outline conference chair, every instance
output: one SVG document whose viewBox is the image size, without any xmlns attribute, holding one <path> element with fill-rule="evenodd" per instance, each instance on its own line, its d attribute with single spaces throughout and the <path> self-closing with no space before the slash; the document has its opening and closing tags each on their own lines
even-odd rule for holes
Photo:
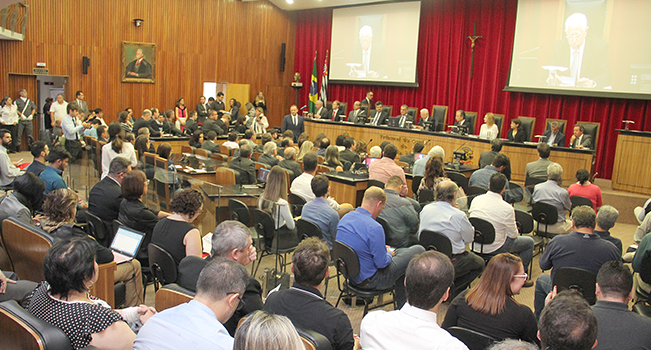
<svg viewBox="0 0 651 350">
<path fill-rule="evenodd" d="M 99 160 L 103 159 L 101 157 L 102 147 L 107 143 L 102 141 L 98 141 L 94 144 L 96 145 L 95 150 L 95 156 L 98 161 L 96 163 L 97 176 L 100 177 L 102 173 L 102 162 Z"/>
<path fill-rule="evenodd" d="M 161 210 L 168 210 L 170 203 L 171 198 L 170 189 L 171 184 L 161 181 L 157 178 L 155 176 L 153 180 L 156 193 Z"/>
<path fill-rule="evenodd" d="M 489 245 L 493 243 L 495 239 L 495 230 L 493 226 L 489 221 L 479 218 L 470 218 L 469 220 L 472 225 L 475 229 L 473 242 L 473 246 L 476 244 L 480 246 L 480 252 L 476 254 L 482 257 L 487 264 L 494 255 L 488 254 L 484 254 L 483 249 L 485 245 Z"/>
<path fill-rule="evenodd" d="M 421 207 L 429 203 L 434 201 L 434 194 L 433 190 L 425 188 L 422 188 L 420 192 L 418 200 L 421 205 Z"/>
<path fill-rule="evenodd" d="M 477 112 L 473 112 L 465 111 L 466 116 L 465 118 L 468 122 L 469 125 L 468 134 L 475 134 L 476 130 L 476 126 L 478 113 Z"/>
<path fill-rule="evenodd" d="M 219 153 L 211 153 L 210 155 L 210 159 L 220 162 L 227 162 L 229 157 L 227 155 Z"/>
<path fill-rule="evenodd" d="M 310 330 L 302 329 L 296 326 L 296 330 L 299 335 L 304 346 L 306 350 L 331 350 L 332 346 L 329 340 L 323 335 L 317 332 Z"/>
<path fill-rule="evenodd" d="M 567 120 L 561 119 L 550 118 L 546 118 L 545 123 L 545 131 L 550 130 L 551 128 L 551 123 L 555 121 L 559 124 L 560 129 L 559 130 L 563 132 L 566 136 L 566 142 L 568 142 L 571 135 L 568 135 L 566 131 L 567 124 Z M 565 147 L 565 145 L 564 145 L 560 145 L 558 146 Z"/>
<path fill-rule="evenodd" d="M 155 303 L 157 311 L 159 312 L 169 308 L 171 308 L 190 301 L 194 298 L 195 294 L 196 293 L 182 287 L 175 283 L 170 283 L 158 289 L 155 295 Z"/>
<path fill-rule="evenodd" d="M 239 176 L 236 176 L 235 170 L 225 167 L 220 167 L 216 169 L 215 178 L 215 184 L 223 186 L 234 185 L 238 182 Z M 241 179 L 239 182 L 241 183 Z"/>
<path fill-rule="evenodd" d="M 304 205 L 307 203 L 305 199 L 304 200 L 301 196 L 291 193 L 288 194 L 288 199 L 291 206 L 291 211 L 294 217 L 298 217 L 301 216 L 302 210 Z"/>
<path fill-rule="evenodd" d="M 505 119 L 504 114 L 494 114 L 495 123 L 498 127 L 498 133 L 497 138 L 501 138 L 503 133 L 504 119 Z"/>
<path fill-rule="evenodd" d="M 539 253 L 542 251 L 543 239 L 542 237 L 533 234 L 534 227 L 534 223 L 533 218 L 531 214 L 521 210 L 515 209 L 515 215 L 516 225 L 520 235 L 526 235 L 532 237 L 534 240 L 534 253 L 537 247 L 539 249 Z M 532 268 L 533 264 L 530 264 L 529 269 L 529 275 L 532 276 Z"/>
<path fill-rule="evenodd" d="M 522 128 L 527 136 L 527 140 L 531 142 L 535 142 L 539 140 L 535 139 L 534 138 L 534 129 L 536 118 L 523 116 L 519 116 L 518 119 L 520 120 Z"/>
<path fill-rule="evenodd" d="M 321 165 L 323 164 L 318 164 L 316 173 L 318 174 L 323 173 L 329 173 L 334 171 L 335 170 L 327 166 Z"/>
<path fill-rule="evenodd" d="M 514 182 L 509 181 L 509 189 L 505 191 L 503 196 L 505 201 L 510 204 L 513 205 L 520 202 L 524 199 L 524 192 L 521 186 L 518 184 Z"/>
<path fill-rule="evenodd" d="M 447 175 L 452 181 L 456 183 L 458 187 L 463 188 L 464 192 L 468 195 L 468 179 L 466 176 L 459 172 L 453 171 L 447 171 Z"/>
<path fill-rule="evenodd" d="M 8 350 L 73 350 L 70 341 L 66 334 L 59 328 L 39 319 L 19 305 L 16 301 L 11 300 L 0 303 L 0 339 L 2 339 L 3 344 L 2 348 Z"/>
<path fill-rule="evenodd" d="M 420 117 L 419 109 L 416 107 L 408 107 L 408 110 L 407 115 L 411 116 L 412 118 L 413 124 L 416 125 L 417 119 L 418 118 Z"/>
<path fill-rule="evenodd" d="M 351 298 L 351 305 L 356 305 L 356 297 L 362 298 L 364 305 L 363 317 L 367 314 L 369 310 L 393 304 L 395 310 L 397 307 L 395 300 L 395 291 L 394 285 L 386 289 L 366 289 L 353 283 L 350 279 L 359 275 L 360 271 L 359 257 L 355 251 L 349 246 L 336 240 L 333 244 L 333 249 L 332 253 L 338 273 L 337 276 L 337 283 L 339 287 L 340 293 L 335 306 L 336 308 L 343 297 L 347 297 Z M 373 306 L 369 308 L 369 305 L 373 300 L 375 296 L 378 296 L 389 293 L 393 295 L 392 301 Z M 340 274 L 344 280 L 342 285 L 339 279 Z"/>
<path fill-rule="evenodd" d="M 535 185 L 548 181 L 547 180 L 546 176 L 545 178 L 530 177 L 526 176 L 525 179 L 525 188 L 526 190 L 525 195 L 525 199 L 527 204 L 533 204 L 533 197 L 532 197 Z"/>
<path fill-rule="evenodd" d="M 194 154 L 195 150 L 195 148 L 191 146 L 187 145 L 182 145 L 181 148 L 181 153 L 187 156 L 192 155 Z"/>
<path fill-rule="evenodd" d="M 113 236 L 110 232 L 107 232 L 106 228 L 102 219 L 86 210 L 85 215 L 87 223 L 86 227 L 89 235 L 93 237 L 100 244 L 105 247 L 109 247 L 111 244 Z"/>
<path fill-rule="evenodd" d="M 253 152 L 252 155 L 251 159 L 256 162 L 257 162 L 258 158 L 263 154 L 260 152 Z"/>
<path fill-rule="evenodd" d="M 375 186 L 383 189 L 385 185 L 386 184 L 381 181 L 377 180 L 368 180 L 368 187 Z"/>
<path fill-rule="evenodd" d="M 346 117 L 347 118 L 348 115 L 347 102 L 340 102 L 340 108 L 343 112 L 342 118 L 343 116 L 344 120 L 343 118 L 344 121 Z"/>
<path fill-rule="evenodd" d="M 448 114 L 448 106 L 438 105 L 433 105 L 432 110 L 431 116 L 432 116 L 434 122 L 431 131 L 446 131 L 446 126 Z"/>
<path fill-rule="evenodd" d="M 637 285 L 635 291 L 635 302 L 633 306 L 633 311 L 639 314 L 643 315 L 647 317 L 651 317 L 651 307 L 649 303 L 651 299 L 650 293 L 643 288 L 638 284 Z M 640 270 L 639 273 L 639 278 L 644 282 L 651 285 L 651 257 L 646 257 L 642 259 Z"/>
<path fill-rule="evenodd" d="M 486 334 L 462 327 L 454 326 L 447 329 L 450 334 L 461 341 L 467 346 L 469 350 L 484 350 L 488 348 L 492 343 L 498 340 Z"/>
<path fill-rule="evenodd" d="M 317 155 L 318 159 L 318 164 L 320 164 L 324 163 L 324 159 L 325 160 L 323 156 Z"/>
<path fill-rule="evenodd" d="M 370 113 L 371 107 L 368 105 L 370 104 L 362 103 L 360 109 L 364 111 L 365 112 L 364 114 L 366 117 L 367 119 L 370 115 Z M 374 110 L 374 107 L 373 108 Z"/>
<path fill-rule="evenodd" d="M 296 227 L 299 240 L 302 240 L 311 237 L 316 237 L 322 240 L 323 238 L 323 234 L 321 228 L 315 223 L 305 219 L 301 218 L 296 221 Z"/>
<path fill-rule="evenodd" d="M 153 243 L 149 243 L 148 246 L 149 268 L 154 277 L 154 285 L 155 291 L 158 291 L 159 283 L 163 286 L 167 284 L 176 282 L 178 271 L 178 267 L 174 259 L 170 253 L 161 247 Z"/>
<path fill-rule="evenodd" d="M 392 110 L 393 112 L 393 106 L 389 105 L 383 105 L 382 110 L 387 113 L 388 116 L 393 116 Z"/>
<path fill-rule="evenodd" d="M 254 276 L 262 261 L 265 256 L 274 255 L 276 256 L 276 269 L 278 272 L 278 266 L 280 261 L 280 272 L 285 272 L 287 264 L 288 265 L 292 263 L 286 259 L 287 255 L 295 250 L 296 245 L 291 245 L 280 249 L 281 245 L 286 245 L 277 235 L 272 216 L 267 212 L 256 208 L 253 212 L 253 221 L 259 237 L 263 238 L 262 250 L 253 274 Z"/>
<path fill-rule="evenodd" d="M 591 305 L 595 304 L 596 300 L 595 291 L 596 293 L 596 274 L 590 271 L 584 269 L 572 267 L 562 267 L 554 272 L 553 286 L 556 286 L 559 293 L 564 290 L 568 289 L 577 291 L 582 294 L 585 299 Z"/>
<path fill-rule="evenodd" d="M 209 151 L 205 149 L 199 148 L 195 150 L 195 156 L 200 160 L 207 160 L 212 152 Z"/>
<path fill-rule="evenodd" d="M 467 205 L 469 209 L 470 208 L 472 200 L 476 197 L 483 194 L 487 193 L 487 189 L 481 187 L 475 186 L 470 186 L 467 192 L 466 193 L 468 201 Z"/>
<path fill-rule="evenodd" d="M 229 157 L 232 156 L 233 151 L 230 147 L 222 145 L 219 145 L 220 150 L 220 154 L 223 154 Z"/>
<path fill-rule="evenodd" d="M 533 204 L 532 213 L 533 218 L 537 223 L 536 227 L 535 234 L 542 237 L 551 239 L 557 235 L 549 232 L 548 234 L 548 226 L 556 224 L 558 219 L 558 213 L 557 208 L 549 204 L 541 202 L 537 202 Z M 542 232 L 539 227 L 541 223 L 545 225 L 545 229 Z"/>
<path fill-rule="evenodd" d="M 414 196 L 414 199 L 418 200 L 417 196 L 418 190 L 418 189 L 423 178 L 423 176 L 413 176 L 412 183 L 412 192 Z"/>
<path fill-rule="evenodd" d="M 408 167 L 408 163 L 396 160 L 394 160 L 395 164 L 402 168 L 403 168 L 403 169 Z"/>
<path fill-rule="evenodd" d="M 2 233 L 5 246 L 8 255 L 13 265 L 14 271 L 21 279 L 37 282 L 45 280 L 42 263 L 46 253 L 54 242 L 54 237 L 37 227 L 25 224 L 12 217 L 10 217 L 2 221 Z"/>
<path fill-rule="evenodd" d="M 580 196 L 570 196 L 571 203 L 572 203 L 570 212 L 571 211 L 576 207 L 581 206 L 587 206 L 593 209 L 593 205 L 592 201 L 588 198 Z"/>
<path fill-rule="evenodd" d="M 591 148 L 592 150 L 596 150 L 596 146 L 598 141 L 600 129 L 600 124 L 602 123 L 596 122 L 587 122 L 581 121 L 576 123 L 576 125 L 580 125 L 584 127 L 584 134 L 587 134 L 591 136 L 592 140 L 592 144 Z"/>
<path fill-rule="evenodd" d="M 14 271 L 13 265 L 9 256 L 7 252 L 6 247 L 2 234 L 2 225 L 0 224 L 0 270 L 5 271 Z M 0 211 L 0 223 L 9 217 L 7 213 L 1 210 Z"/>
<path fill-rule="evenodd" d="M 387 220 L 387 219 L 378 216 L 376 219 L 377 222 L 380 223 L 383 229 L 385 237 L 385 244 L 390 246 L 394 246 L 393 245 L 390 239 L 391 235 L 391 228 Z"/>
<path fill-rule="evenodd" d="M 453 253 L 451 242 L 449 238 L 441 233 L 434 231 L 426 230 L 420 231 L 419 243 L 427 250 L 432 250 L 440 252 L 451 258 Z"/>
</svg>

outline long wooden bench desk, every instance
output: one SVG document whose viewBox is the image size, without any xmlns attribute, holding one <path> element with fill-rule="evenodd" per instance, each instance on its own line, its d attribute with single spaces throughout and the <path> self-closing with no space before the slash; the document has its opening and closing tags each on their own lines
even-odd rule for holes
<svg viewBox="0 0 651 350">
<path fill-rule="evenodd" d="M 624 130 L 618 129 L 619 133 L 616 146 L 616 152 L 613 165 L 612 184 L 613 189 L 633 192 L 645 194 L 651 194 L 651 163 L 646 160 L 651 151 L 651 132 Z"/>
<path fill-rule="evenodd" d="M 476 137 L 439 132 L 432 132 L 413 129 L 406 129 L 339 122 L 305 119 L 305 128 L 311 138 L 320 133 L 325 133 L 333 144 L 337 136 L 347 132 L 357 140 L 362 139 L 368 142 L 368 151 L 373 146 L 388 141 L 397 146 L 400 154 L 407 154 L 413 152 L 413 144 L 419 141 L 426 144 L 425 152 L 434 145 L 442 146 L 446 153 L 446 162 L 452 161 L 453 151 L 466 147 L 471 148 L 473 156 L 470 160 L 470 167 L 478 167 L 479 156 L 482 152 L 490 151 L 490 141 L 476 138 Z M 559 163 L 564 169 L 562 179 L 568 183 L 575 181 L 576 170 L 583 169 L 591 170 L 594 162 L 595 152 L 591 150 L 576 149 L 560 147 L 553 147 L 549 160 Z M 527 163 L 538 160 L 537 144 L 531 143 L 524 144 L 518 143 L 505 142 L 501 152 L 510 157 L 512 181 L 524 182 Z"/>
</svg>

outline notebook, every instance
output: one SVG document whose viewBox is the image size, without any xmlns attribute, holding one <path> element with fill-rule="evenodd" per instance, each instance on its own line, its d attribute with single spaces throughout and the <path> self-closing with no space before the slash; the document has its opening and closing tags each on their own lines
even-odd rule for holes
<svg viewBox="0 0 651 350">
<path fill-rule="evenodd" d="M 113 251 L 114 259 L 117 264 L 134 259 L 143 241 L 144 237 L 142 233 L 130 229 L 124 226 L 120 226 L 116 233 L 111 245 L 110 248 Z"/>
</svg>

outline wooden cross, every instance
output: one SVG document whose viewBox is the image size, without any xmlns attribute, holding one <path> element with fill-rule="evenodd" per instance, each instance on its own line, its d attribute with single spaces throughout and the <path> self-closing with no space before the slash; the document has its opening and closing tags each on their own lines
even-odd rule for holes
<svg viewBox="0 0 651 350">
<path fill-rule="evenodd" d="M 483 36 L 480 36 L 476 35 L 477 29 L 477 22 L 475 19 L 474 24 L 473 36 L 467 36 L 467 38 L 471 40 L 471 48 L 472 52 L 471 63 L 471 69 L 470 76 L 472 79 L 473 75 L 474 67 L 475 47 L 475 41 L 479 38 L 483 38 Z"/>
</svg>

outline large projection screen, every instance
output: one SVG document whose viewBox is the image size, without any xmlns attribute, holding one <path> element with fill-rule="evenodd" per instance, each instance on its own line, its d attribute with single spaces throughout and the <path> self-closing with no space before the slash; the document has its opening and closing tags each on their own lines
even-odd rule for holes
<svg viewBox="0 0 651 350">
<path fill-rule="evenodd" d="M 519 0 L 517 14 L 510 74 L 505 91 L 511 91 L 621 98 L 651 99 L 651 19 L 651 1 L 645 0 Z"/>
<path fill-rule="evenodd" d="M 329 81 L 338 83 L 391 85 L 404 86 L 417 86 L 417 57 L 421 3 L 417 1 L 341 8 L 333 10 L 333 17 L 331 37 L 331 66 L 329 76 Z"/>
</svg>

